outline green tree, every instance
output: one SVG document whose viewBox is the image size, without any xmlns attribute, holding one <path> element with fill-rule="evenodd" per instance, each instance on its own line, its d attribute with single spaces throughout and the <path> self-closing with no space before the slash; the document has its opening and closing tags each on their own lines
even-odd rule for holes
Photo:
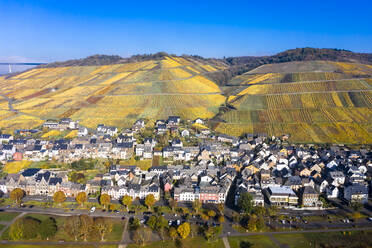
<svg viewBox="0 0 372 248">
<path fill-rule="evenodd" d="M 132 218 L 131 220 L 130 218 L 129 229 L 132 231 L 134 231 L 140 228 L 141 224 L 140 225 L 140 220 L 137 218 Z"/>
<path fill-rule="evenodd" d="M 40 225 L 40 221 L 37 219 L 30 217 L 23 217 L 25 218 L 20 218 L 15 221 L 11 226 L 9 232 L 9 236 L 11 240 L 26 240 L 36 238 L 38 234 L 38 232 Z"/>
<path fill-rule="evenodd" d="M 66 200 L 66 196 L 64 192 L 62 191 L 58 191 L 54 193 L 53 198 L 53 200 L 56 204 L 57 202 L 59 206 Z"/>
<path fill-rule="evenodd" d="M 241 194 L 238 200 L 238 204 L 237 205 L 240 211 L 248 214 L 252 212 L 253 208 L 253 200 L 252 195 L 247 192 Z"/>
<path fill-rule="evenodd" d="M 153 215 L 151 216 L 150 217 L 146 223 L 152 230 L 156 230 L 157 219 L 156 216 Z"/>
<path fill-rule="evenodd" d="M 250 216 L 247 224 L 247 229 L 250 231 L 256 231 L 257 229 L 256 223 L 257 225 L 257 219 L 255 215 L 251 215 L 253 216 Z"/>
<path fill-rule="evenodd" d="M 262 230 L 266 227 L 265 222 L 265 221 L 262 215 L 260 215 L 257 220 L 256 225 L 257 230 Z"/>
<path fill-rule="evenodd" d="M 104 193 L 105 194 L 101 194 L 99 200 L 100 200 L 100 204 L 104 206 L 105 210 L 110 203 L 111 199 L 109 195 Z"/>
<path fill-rule="evenodd" d="M 128 209 L 131 205 L 133 200 L 131 196 L 127 195 L 123 195 L 125 196 L 122 198 L 122 203 L 126 208 L 127 212 L 128 210 Z"/>
<path fill-rule="evenodd" d="M 359 211 L 363 208 L 363 205 L 361 203 L 357 202 L 353 202 L 351 205 L 351 207 L 352 207 L 354 211 L 358 212 Z"/>
<path fill-rule="evenodd" d="M 94 219 L 94 227 L 98 234 L 99 234 L 101 241 L 105 241 L 104 240 L 105 235 L 111 232 L 113 227 L 112 221 L 109 220 L 105 218 L 101 217 L 98 217 Z"/>
<path fill-rule="evenodd" d="M 56 220 L 52 217 L 50 217 L 41 222 L 39 229 L 39 233 L 42 239 L 44 239 L 48 240 L 53 237 L 56 233 L 57 231 L 57 227 Z"/>
<path fill-rule="evenodd" d="M 153 194 L 150 194 L 146 196 L 145 201 L 145 205 L 149 208 L 147 209 L 151 209 L 151 207 L 155 204 L 156 200 Z"/>
<path fill-rule="evenodd" d="M 85 192 L 79 192 L 76 197 L 76 201 L 77 201 L 79 205 L 83 206 L 84 204 L 87 200 L 87 196 Z"/>
<path fill-rule="evenodd" d="M 267 210 L 267 214 L 271 217 L 275 217 L 276 216 L 278 212 L 278 208 L 275 206 L 270 206 L 270 207 L 265 210 Z"/>
<path fill-rule="evenodd" d="M 158 216 L 157 218 L 156 227 L 155 227 L 161 239 L 164 240 L 165 232 L 165 231 L 168 226 L 168 221 L 162 216 Z"/>
<path fill-rule="evenodd" d="M 13 189 L 10 193 L 10 199 L 14 201 L 18 206 L 20 206 L 23 198 L 24 198 L 25 194 L 25 193 L 22 189 L 18 188 Z"/>
<path fill-rule="evenodd" d="M 186 222 L 184 223 L 179 226 L 178 225 L 177 231 L 181 238 L 183 239 L 187 238 L 190 233 L 190 224 Z"/>
<path fill-rule="evenodd" d="M 253 210 L 254 214 L 258 216 L 262 216 L 266 214 L 266 209 L 264 207 L 260 206 L 255 206 Z"/>
</svg>

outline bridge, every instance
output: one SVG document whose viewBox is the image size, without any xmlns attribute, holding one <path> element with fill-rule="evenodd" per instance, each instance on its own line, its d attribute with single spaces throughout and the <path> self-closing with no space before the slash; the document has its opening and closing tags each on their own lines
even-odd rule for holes
<svg viewBox="0 0 372 248">
<path fill-rule="evenodd" d="M 8 66 L 9 70 L 9 73 L 12 73 L 12 69 L 11 66 L 18 65 L 31 66 L 35 66 L 45 64 L 47 63 L 31 62 L 0 62 L 0 66 Z"/>
</svg>

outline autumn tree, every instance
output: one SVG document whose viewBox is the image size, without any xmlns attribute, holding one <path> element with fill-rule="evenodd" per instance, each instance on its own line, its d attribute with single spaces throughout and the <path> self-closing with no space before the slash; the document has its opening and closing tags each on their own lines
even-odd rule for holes
<svg viewBox="0 0 372 248">
<path fill-rule="evenodd" d="M 42 239 L 44 239 L 48 240 L 51 238 L 55 235 L 57 231 L 57 227 L 56 220 L 52 217 L 51 217 L 42 221 L 39 227 L 39 233 Z"/>
<path fill-rule="evenodd" d="M 22 189 L 18 188 L 13 189 L 10 193 L 10 199 L 14 201 L 18 206 L 20 206 L 23 198 L 24 198 L 25 194 L 25 193 Z"/>
<path fill-rule="evenodd" d="M 155 204 L 156 200 L 153 194 L 150 194 L 146 196 L 145 201 L 145 205 L 149 208 L 147 209 L 151 209 L 151 207 Z"/>
<path fill-rule="evenodd" d="M 192 207 L 196 214 L 198 214 L 199 211 L 202 205 L 200 201 L 198 199 L 196 200 L 192 203 Z"/>
<path fill-rule="evenodd" d="M 99 235 L 101 239 L 101 241 L 104 241 L 104 238 L 106 234 L 111 232 L 113 226 L 112 221 L 109 220 L 102 217 L 98 217 L 94 219 L 94 227 L 95 229 Z"/>
<path fill-rule="evenodd" d="M 140 228 L 141 224 L 139 219 L 137 218 L 134 218 L 130 219 L 129 225 L 129 229 L 132 231 L 134 231 Z"/>
<path fill-rule="evenodd" d="M 87 196 L 85 192 L 79 192 L 76 197 L 76 201 L 77 201 L 79 205 L 83 206 L 84 204 L 87 200 Z"/>
<path fill-rule="evenodd" d="M 54 193 L 53 198 L 53 200 L 56 204 L 57 202 L 59 206 L 66 200 L 66 196 L 64 192 L 62 191 L 58 191 Z"/>
<path fill-rule="evenodd" d="M 250 216 L 247 224 L 247 229 L 250 231 L 256 231 L 257 229 L 257 219 L 255 215 L 251 215 L 253 216 Z"/>
<path fill-rule="evenodd" d="M 127 212 L 128 210 L 128 209 L 131 205 L 133 200 L 131 196 L 127 195 L 123 195 L 125 196 L 122 198 L 122 203 L 126 208 Z"/>
<path fill-rule="evenodd" d="M 178 237 L 178 233 L 176 229 L 173 227 L 172 226 L 169 230 L 169 235 L 172 239 L 173 241 Z"/>
<path fill-rule="evenodd" d="M 108 194 L 104 193 L 105 194 L 101 194 L 99 198 L 100 204 L 104 206 L 105 210 L 107 207 L 110 203 L 111 198 L 110 197 Z"/>
<path fill-rule="evenodd" d="M 219 203 L 217 207 L 220 215 L 223 215 L 224 211 L 224 203 Z"/>
<path fill-rule="evenodd" d="M 218 218 L 218 222 L 221 223 L 223 223 L 225 220 L 223 215 L 220 215 Z"/>
<path fill-rule="evenodd" d="M 187 222 L 184 223 L 179 226 L 178 225 L 177 232 L 180 236 L 183 239 L 187 238 L 190 233 L 190 224 Z"/>
<path fill-rule="evenodd" d="M 214 218 L 216 216 L 216 212 L 213 210 L 209 210 L 207 213 L 209 217 Z"/>
</svg>

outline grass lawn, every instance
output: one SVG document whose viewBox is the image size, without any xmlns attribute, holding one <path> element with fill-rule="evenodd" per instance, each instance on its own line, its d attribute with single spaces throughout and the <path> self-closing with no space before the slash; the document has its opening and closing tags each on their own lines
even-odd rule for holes
<svg viewBox="0 0 372 248">
<path fill-rule="evenodd" d="M 64 229 L 63 225 L 68 217 L 39 214 L 28 214 L 23 217 L 32 217 L 38 219 L 42 221 L 50 217 L 52 217 L 56 219 L 58 229 L 56 234 L 54 238 L 52 240 L 56 241 L 60 240 L 71 241 L 75 241 L 69 236 L 68 236 Z M 112 232 L 106 235 L 105 240 L 106 241 L 120 241 L 123 230 L 123 223 L 119 220 L 115 219 L 111 219 L 113 226 Z M 6 230 L 5 230 L 1 238 L 4 240 L 8 240 L 9 238 L 9 229 L 8 229 Z M 96 233 L 92 233 L 91 238 L 90 236 L 89 240 L 97 240 L 98 242 L 99 238 Z M 35 241 L 37 240 L 39 239 L 35 239 Z"/>
<path fill-rule="evenodd" d="M 183 247 L 192 248 L 223 248 L 224 246 L 221 238 L 216 241 L 212 241 L 208 242 L 202 237 L 196 237 L 194 238 L 188 238 L 182 241 L 183 243 Z M 163 241 L 165 242 L 159 241 L 155 242 L 147 244 L 148 245 L 142 246 L 133 244 L 129 244 L 126 248 L 141 248 L 139 247 L 148 248 L 175 248 L 177 247 L 175 243 L 176 242 L 169 240 L 171 241 Z"/>
<path fill-rule="evenodd" d="M 25 168 L 27 168 L 31 165 L 32 161 L 22 160 L 20 161 L 14 161 L 6 163 L 6 164 L 3 169 L 3 171 L 9 173 L 7 174 L 17 173 L 21 170 Z"/>
<path fill-rule="evenodd" d="M 361 231 L 354 231 L 352 232 L 335 232 L 323 233 L 319 232 L 299 234 L 274 234 L 275 238 L 277 238 L 280 243 L 287 245 L 292 248 L 319 247 L 327 246 L 334 247 L 372 247 L 372 240 L 371 231 L 367 232 Z"/>
<path fill-rule="evenodd" d="M 123 165 L 133 165 L 138 167 L 142 170 L 148 170 L 152 165 L 152 159 L 147 159 L 135 161 L 134 156 L 132 158 L 128 160 L 124 160 L 120 161 L 120 164 Z"/>
<path fill-rule="evenodd" d="M 85 248 L 94 248 L 97 246 L 91 245 L 78 245 L 80 246 L 74 245 L 67 245 L 63 244 L 59 245 L 38 245 L 26 244 L 28 245 L 22 244 L 2 244 L 1 243 L 0 248 L 35 248 L 39 247 L 46 248 L 62 248 L 60 247 L 67 248 L 74 248 L 78 247 Z M 112 248 L 116 247 L 118 246 L 112 246 Z M 105 247 L 104 245 L 103 247 Z M 108 247 L 110 247 L 109 245 Z"/>
<path fill-rule="evenodd" d="M 15 217 L 19 215 L 19 213 L 4 212 L 0 212 L 0 221 L 8 222 L 12 221 Z"/>
<path fill-rule="evenodd" d="M 253 236 L 247 236 L 229 237 L 228 240 L 230 244 L 231 248 L 240 248 L 240 244 L 243 242 L 248 242 L 252 244 L 252 247 L 259 248 L 266 248 L 277 247 L 271 240 L 270 238 L 264 235 L 257 235 Z"/>
</svg>

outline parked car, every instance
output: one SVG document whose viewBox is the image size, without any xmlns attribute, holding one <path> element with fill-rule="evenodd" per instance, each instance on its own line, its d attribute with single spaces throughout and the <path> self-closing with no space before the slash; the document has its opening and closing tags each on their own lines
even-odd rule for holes
<svg viewBox="0 0 372 248">
<path fill-rule="evenodd" d="M 90 209 L 90 213 L 94 213 L 96 209 L 96 207 L 93 207 Z"/>
</svg>

